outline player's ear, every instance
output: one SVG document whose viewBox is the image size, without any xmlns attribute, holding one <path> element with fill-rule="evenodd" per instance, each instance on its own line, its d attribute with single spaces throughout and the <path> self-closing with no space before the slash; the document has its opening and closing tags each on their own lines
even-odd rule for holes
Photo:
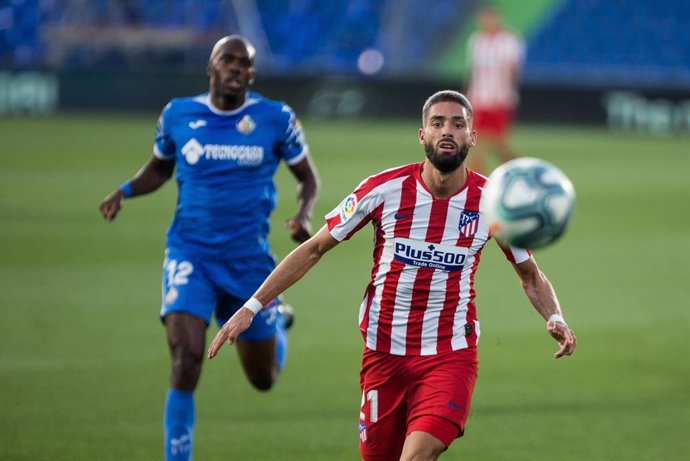
<svg viewBox="0 0 690 461">
<path fill-rule="evenodd" d="M 254 67 L 252 67 L 249 72 L 249 82 L 248 80 L 249 85 L 253 85 L 255 81 L 256 72 Z"/>
<path fill-rule="evenodd" d="M 472 129 L 470 137 L 469 147 L 473 147 L 476 145 L 477 141 L 477 134 L 476 130 Z"/>
<path fill-rule="evenodd" d="M 418 135 L 419 143 L 423 145 L 425 141 L 424 140 L 424 132 L 423 128 L 420 128 L 418 131 Z"/>
</svg>

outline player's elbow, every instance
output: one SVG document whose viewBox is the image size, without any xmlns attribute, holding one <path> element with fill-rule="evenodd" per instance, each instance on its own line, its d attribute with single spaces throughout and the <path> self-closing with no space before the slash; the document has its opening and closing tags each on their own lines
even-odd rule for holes
<svg viewBox="0 0 690 461">
<path fill-rule="evenodd" d="M 311 267 L 319 261 L 324 254 L 334 247 L 337 242 L 333 243 L 335 240 L 327 232 L 322 229 L 315 235 L 300 246 L 300 248 L 304 253 L 305 264 L 309 267 Z"/>
</svg>

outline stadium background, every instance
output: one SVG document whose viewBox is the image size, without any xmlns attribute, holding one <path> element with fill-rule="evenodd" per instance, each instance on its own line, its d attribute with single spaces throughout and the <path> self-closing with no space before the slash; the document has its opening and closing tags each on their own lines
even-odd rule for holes
<svg viewBox="0 0 690 461">
<path fill-rule="evenodd" d="M 259 47 L 257 90 L 290 103 L 302 117 L 324 187 L 314 224 L 365 176 L 388 167 L 420 159 L 415 137 L 423 98 L 441 88 L 462 88 L 466 72 L 464 49 L 480 0 L 418 2 L 410 0 L 292 1 L 13 0 L 0 2 L 0 380 L 0 460 L 160 459 L 162 407 L 168 372 L 167 352 L 157 315 L 164 232 L 173 211 L 175 191 L 170 185 L 151 197 L 130 202 L 115 224 L 105 225 L 96 212 L 99 200 L 149 158 L 156 115 L 169 98 L 203 92 L 207 85 L 204 69 L 210 46 L 222 34 L 241 31 Z M 690 279 L 689 199 L 690 61 L 690 1 L 506 0 L 492 2 L 502 10 L 506 23 L 523 34 L 528 47 L 514 144 L 521 153 L 553 161 L 570 175 L 579 196 L 573 227 L 560 243 L 537 252 L 539 262 L 556 286 L 567 316 L 581 341 L 576 355 L 564 361 L 550 359 L 554 348 L 495 245 L 488 245 L 477 279 L 479 314 L 482 321 L 481 372 L 467 436 L 449 450 L 444 459 L 513 460 L 630 460 L 685 459 L 689 450 L 690 398 L 688 283 Z M 288 366 L 277 387 L 266 396 L 248 389 L 231 350 L 205 367 L 199 392 L 195 459 L 357 460 L 358 361 L 362 347 L 355 316 L 370 266 L 370 234 L 364 229 L 352 242 L 333 251 L 288 297 L 298 310 Z M 281 226 L 294 207 L 294 182 L 284 170 L 279 173 L 280 203 L 273 220 L 273 248 L 279 258 L 293 248 Z"/>
</svg>

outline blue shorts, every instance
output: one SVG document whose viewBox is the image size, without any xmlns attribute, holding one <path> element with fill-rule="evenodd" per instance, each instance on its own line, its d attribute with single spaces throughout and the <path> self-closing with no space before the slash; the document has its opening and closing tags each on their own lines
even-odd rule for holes
<svg viewBox="0 0 690 461">
<path fill-rule="evenodd" d="M 254 257 L 230 261 L 219 261 L 200 259 L 173 248 L 167 248 L 163 269 L 161 319 L 172 313 L 179 312 L 189 313 L 201 318 L 209 325 L 213 314 L 215 314 L 217 325 L 222 326 L 252 295 L 274 268 L 275 262 L 271 254 L 264 254 Z M 241 339 L 258 341 L 272 338 L 276 333 L 276 321 L 278 302 L 275 300 L 257 314 L 248 330 L 240 335 Z"/>
</svg>

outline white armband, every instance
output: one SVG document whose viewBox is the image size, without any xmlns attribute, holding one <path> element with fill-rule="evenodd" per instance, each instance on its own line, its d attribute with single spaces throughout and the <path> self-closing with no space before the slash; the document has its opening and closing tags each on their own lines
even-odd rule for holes
<svg viewBox="0 0 690 461">
<path fill-rule="evenodd" d="M 552 321 L 557 322 L 559 322 L 567 326 L 567 324 L 562 316 L 558 314 L 554 314 L 549 317 L 548 322 Z"/>
<path fill-rule="evenodd" d="M 264 307 L 259 300 L 254 297 L 251 297 L 250 299 L 245 302 L 244 307 L 248 308 L 250 310 L 255 314 L 257 314 Z"/>
</svg>

